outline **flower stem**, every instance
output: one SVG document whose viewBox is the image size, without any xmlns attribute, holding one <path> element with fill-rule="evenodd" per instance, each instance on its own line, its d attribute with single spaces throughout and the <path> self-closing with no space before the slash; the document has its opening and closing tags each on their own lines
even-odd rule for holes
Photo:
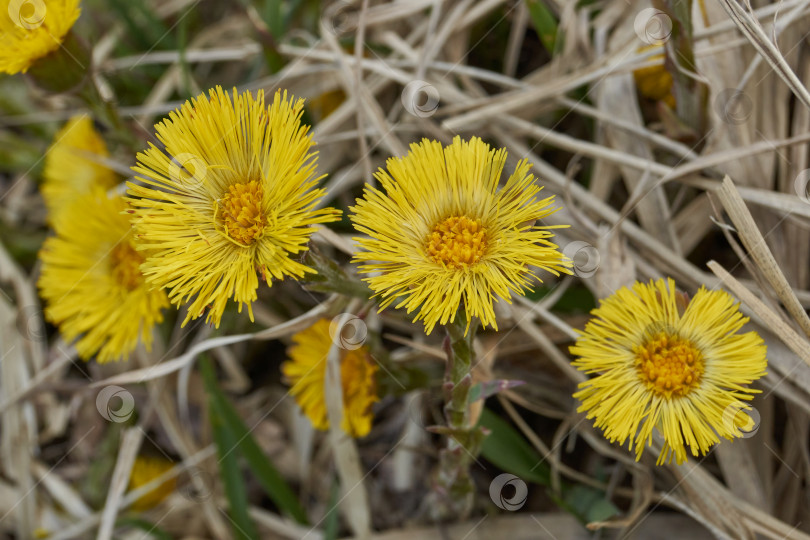
<svg viewBox="0 0 810 540">
<path fill-rule="evenodd" d="M 447 337 L 445 347 L 448 358 L 444 382 L 446 427 L 439 427 L 432 430 L 448 437 L 447 444 L 440 454 L 435 490 L 439 503 L 432 507 L 436 518 L 442 519 L 455 518 L 465 519 L 472 509 L 475 489 L 470 473 L 470 468 L 480 451 L 481 445 L 486 434 L 482 428 L 471 425 L 469 397 L 472 380 L 471 370 L 474 358 L 473 342 L 475 330 L 473 324 L 467 332 L 466 320 L 457 315 L 456 320 L 446 325 Z"/>
<path fill-rule="evenodd" d="M 474 328 L 465 337 L 465 326 L 463 321 L 459 321 L 457 316 L 455 321 L 446 326 L 449 341 L 448 360 L 444 382 L 446 394 L 445 416 L 449 427 L 459 429 L 463 429 L 467 427 L 469 420 L 469 409 L 467 401 L 471 384 L 471 370 L 474 353 L 473 348 Z"/>
</svg>

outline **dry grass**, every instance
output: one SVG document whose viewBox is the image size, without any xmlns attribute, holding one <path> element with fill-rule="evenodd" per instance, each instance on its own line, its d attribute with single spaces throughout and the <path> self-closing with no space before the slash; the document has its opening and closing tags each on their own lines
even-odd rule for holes
<svg viewBox="0 0 810 540">
<path fill-rule="evenodd" d="M 345 208 L 388 156 L 404 154 L 409 144 L 426 136 L 448 142 L 456 135 L 477 136 L 508 149 L 511 168 L 523 156 L 534 162 L 534 172 L 564 206 L 548 223 L 573 225 L 559 232 L 558 242 L 577 264 L 577 275 L 545 283 L 544 295 L 499 307 L 499 332 L 481 334 L 477 378 L 526 380 L 488 403 L 524 437 L 550 468 L 551 494 L 564 482 L 602 489 L 621 513 L 585 529 L 534 486 L 521 512 L 500 512 L 488 501 L 487 484 L 502 471 L 487 461 L 474 471 L 480 503 L 469 522 L 432 526 L 422 506 L 440 440 L 422 429 L 439 393 L 396 382 L 408 369 L 440 374 L 441 342 L 392 309 L 379 314 L 361 301 L 308 292 L 289 282 L 262 292 L 254 326 L 237 317 L 219 333 L 203 325 L 167 327 L 157 347 L 125 364 L 84 363 L 42 320 L 35 284 L 39 269 L 32 255 L 47 232 L 38 188 L 39 155 L 57 124 L 83 109 L 69 96 L 46 96 L 18 78 L 2 80 L 0 134 L 10 152 L 2 152 L 0 280 L 0 534 L 28 538 L 43 528 L 54 538 L 142 538 L 146 531 L 118 521 L 138 495 L 125 492 L 131 464 L 138 452 L 163 452 L 175 459 L 179 490 L 141 517 L 177 538 L 232 538 L 196 359 L 208 350 L 221 372 L 221 384 L 263 450 L 295 488 L 312 524 L 304 527 L 282 517 L 247 474 L 249 512 L 263 538 L 325 538 L 337 499 L 340 535 L 387 538 L 578 538 L 593 535 L 645 538 L 810 538 L 810 393 L 810 162 L 810 47 L 806 44 L 810 7 L 804 0 L 778 2 L 654 2 L 670 22 L 685 15 L 667 4 L 691 5 L 692 39 L 665 39 L 670 55 L 694 54 L 692 69 L 675 68 L 676 112 L 637 95 L 632 71 L 662 61 L 639 49 L 638 16 L 650 3 L 620 0 L 589 2 L 544 0 L 559 23 L 554 55 L 542 48 L 525 2 L 500 0 L 326 2 L 274 39 L 255 2 L 230 6 L 187 0 L 144 3 L 175 35 L 183 17 L 194 13 L 185 49 L 137 49 L 121 55 L 121 42 L 133 43 L 127 25 L 104 13 L 102 1 L 88 2 L 81 23 L 93 29 L 94 80 L 103 95 L 121 101 L 122 83 L 148 69 L 150 86 L 119 109 L 143 146 L 153 123 L 185 99 L 216 84 L 269 91 L 281 86 L 309 100 L 340 89 L 344 97 L 326 118 L 311 112 L 328 194 L 324 203 Z M 586 320 L 587 304 L 631 282 L 670 275 L 690 294 L 702 284 L 731 291 L 769 346 L 769 368 L 754 404 L 761 420 L 754 436 L 718 446 L 707 456 L 682 466 L 655 467 L 652 455 L 637 464 L 626 450 L 609 444 L 576 409 L 571 393 L 583 376 L 570 367 L 568 347 Z M 313 432 L 281 385 L 277 370 L 290 336 L 321 316 L 364 312 L 370 333 L 382 336 L 395 367 L 391 394 L 381 402 L 372 435 L 361 441 Z M 125 387 L 134 397 L 138 422 L 120 424 L 103 419 L 96 407 L 98 391 L 111 385 Z M 354 246 L 347 226 L 316 233 L 314 243 L 325 253 L 345 263 Z M 133 149 L 118 144 L 108 165 L 126 177 L 134 160 Z M 263 58 L 269 47 L 285 59 L 281 71 L 270 75 Z M 326 399 L 341 403 L 332 383 Z M 334 499 L 336 477 L 345 489 Z"/>
</svg>

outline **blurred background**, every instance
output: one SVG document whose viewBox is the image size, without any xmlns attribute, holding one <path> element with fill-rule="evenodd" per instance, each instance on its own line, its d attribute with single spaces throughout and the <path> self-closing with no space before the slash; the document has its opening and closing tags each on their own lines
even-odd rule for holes
<svg viewBox="0 0 810 540">
<path fill-rule="evenodd" d="M 72 33 L 90 49 L 89 74 L 95 107 L 75 92 L 49 93 L 26 74 L 0 78 L 0 538 L 492 538 L 806 538 L 809 531 L 810 345 L 799 320 L 810 304 L 810 125 L 808 1 L 664 0 L 406 0 L 392 2 L 288 0 L 84 0 Z M 44 318 L 36 288 L 39 248 L 52 233 L 39 187 L 57 132 L 77 114 L 90 118 L 110 153 L 91 161 L 114 172 L 122 193 L 137 153 L 155 140 L 153 126 L 172 110 L 216 85 L 272 95 L 278 87 L 306 100 L 304 122 L 311 125 L 328 204 L 344 210 L 343 219 L 312 236 L 310 266 L 335 266 L 327 282 L 288 280 L 260 289 L 254 322 L 229 310 L 218 330 L 199 321 L 181 328 L 184 312 L 169 308 L 150 353 L 140 349 L 128 363 L 86 363 Z M 574 275 L 546 280 L 524 299 L 497 306 L 499 329 L 478 334 L 476 381 L 519 380 L 526 383 L 495 394 L 475 413 L 492 432 L 472 471 L 477 490 L 474 511 L 467 518 L 436 524 L 425 504 L 443 438 L 426 428 L 442 422 L 442 333 L 428 336 L 402 312 L 332 293 L 357 281 L 351 259 L 353 231 L 346 212 L 388 157 L 404 155 L 410 144 L 429 137 L 447 144 L 456 136 L 477 136 L 508 151 L 507 173 L 524 157 L 533 164 L 533 173 L 563 208 L 546 222 L 573 226 L 555 231 L 555 241 L 574 262 Z M 598 301 L 626 284 L 671 276 L 688 295 L 705 285 L 755 297 L 742 308 L 769 346 L 769 370 L 753 403 L 757 427 L 744 437 L 685 465 L 656 467 L 654 454 L 637 461 L 626 449 L 607 442 L 570 397 L 581 375 L 571 368 L 568 349 Z M 357 312 L 350 334 L 368 346 L 381 367 L 372 432 L 344 447 L 317 430 L 300 413 L 279 370 L 294 333 L 304 328 L 320 305 L 330 314 Z M 217 454 L 222 423 L 234 438 L 230 455 Z M 734 281 L 706 266 L 710 260 Z"/>
</svg>

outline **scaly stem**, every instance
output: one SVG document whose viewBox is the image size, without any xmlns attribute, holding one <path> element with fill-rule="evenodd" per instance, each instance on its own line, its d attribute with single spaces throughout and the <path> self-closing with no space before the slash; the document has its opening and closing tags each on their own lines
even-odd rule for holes
<svg viewBox="0 0 810 540">
<path fill-rule="evenodd" d="M 469 419 L 469 410 L 468 397 L 472 379 L 471 369 L 474 353 L 472 344 L 474 337 L 474 329 L 473 327 L 465 337 L 465 322 L 457 319 L 446 326 L 450 347 L 448 354 L 448 362 L 446 368 L 444 385 L 446 393 L 445 415 L 449 427 L 456 429 L 464 429 L 468 427 Z"/>
<path fill-rule="evenodd" d="M 464 519 L 472 510 L 475 487 L 470 476 L 470 467 L 478 455 L 485 433 L 483 429 L 471 425 L 469 397 L 472 380 L 471 370 L 474 357 L 473 343 L 475 328 L 473 324 L 465 337 L 466 321 L 457 316 L 455 321 L 445 326 L 448 334 L 445 346 L 448 357 L 444 382 L 446 427 L 435 428 L 434 431 L 448 436 L 446 449 L 441 450 L 435 488 L 438 504 L 430 506 L 437 519 L 457 518 Z"/>
</svg>

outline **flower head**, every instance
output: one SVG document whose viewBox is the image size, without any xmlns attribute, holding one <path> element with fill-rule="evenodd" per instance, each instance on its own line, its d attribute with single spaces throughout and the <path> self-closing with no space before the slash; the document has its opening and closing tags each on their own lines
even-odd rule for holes
<svg viewBox="0 0 810 540">
<path fill-rule="evenodd" d="M 498 296 L 509 302 L 513 293 L 522 295 L 536 276 L 533 266 L 553 273 L 568 272 L 571 263 L 550 240 L 552 227 L 537 225 L 536 221 L 553 213 L 553 195 L 542 200 L 537 197 L 540 190 L 529 171 L 532 166 L 523 159 L 502 188 L 498 188 L 506 157 L 505 149 L 495 151 L 477 137 L 465 142 L 458 137 L 444 149 L 439 142 L 426 140 L 412 145 L 408 156 L 388 159 L 387 171 L 381 170 L 375 175 L 383 191 L 367 186 L 363 198 L 358 200 L 351 217 L 357 230 L 370 236 L 356 239 L 363 250 L 353 260 L 363 262 L 359 271 L 373 275 L 364 279 L 376 294 L 382 297 L 381 309 L 398 300 L 397 307 L 405 307 L 408 313 L 419 310 L 415 320 L 424 319 L 427 333 L 438 323 L 444 324 L 454 319 L 460 306 L 464 305 L 469 319 L 477 316 L 485 326 L 490 325 L 497 329 L 493 305 Z"/>
<path fill-rule="evenodd" d="M 20 72 L 26 72 L 35 61 L 58 49 L 80 14 L 79 0 L 0 0 L 0 40 L 4 44 L 0 50 L 0 73 L 14 74 Z"/>
<path fill-rule="evenodd" d="M 135 460 L 130 474 L 128 490 L 133 491 L 156 479 L 173 468 L 174 463 L 167 459 L 158 457 L 138 456 Z M 144 511 L 152 508 L 158 504 L 176 489 L 176 478 L 171 478 L 163 482 L 137 499 L 132 505 L 133 510 Z"/>
<path fill-rule="evenodd" d="M 127 213 L 127 203 L 120 197 L 109 198 L 102 190 L 97 189 L 77 199 L 63 214 L 54 236 L 46 239 L 41 251 L 42 269 L 38 285 L 46 304 L 45 315 L 48 320 L 57 325 L 67 341 L 79 338 L 76 347 L 81 358 L 88 359 L 97 353 L 97 361 L 104 362 L 127 357 L 140 340 L 148 349 L 151 343 L 153 326 L 162 321 L 161 309 L 168 305 L 165 293 L 147 284 L 139 268 L 143 256 L 136 250 Z"/>
<path fill-rule="evenodd" d="M 630 437 L 630 449 L 635 445 L 637 460 L 641 457 L 645 444 L 651 442 L 654 427 L 662 433 L 664 444 L 658 459 L 659 464 L 671 461 L 673 455 L 678 463 L 686 461 L 686 446 L 694 456 L 705 454 L 721 437 L 731 440 L 752 426 L 753 420 L 743 411 L 749 407 L 743 400 L 748 400 L 758 391 L 744 386 L 764 375 L 766 367 L 766 347 L 757 332 L 738 333 L 748 320 L 740 312 L 732 297 L 724 291 L 710 291 L 702 287 L 687 305 L 685 297 L 676 291 L 674 281 L 661 279 L 654 283 L 636 283 L 632 289 L 623 288 L 601 302 L 570 352 L 578 357 L 572 365 L 594 377 L 582 383 L 574 397 L 582 401 L 579 411 L 586 411 L 611 442 L 618 440 L 622 445 Z"/>
<path fill-rule="evenodd" d="M 218 326 L 229 297 L 247 307 L 252 321 L 252 302 L 257 300 L 258 272 L 270 286 L 271 278 L 300 277 L 312 270 L 291 257 L 304 251 L 315 224 L 337 220 L 338 210 L 316 208 L 324 190 L 315 188 L 319 179 L 315 177 L 316 158 L 307 126 L 300 123 L 304 100 L 288 100 L 286 93 L 277 92 L 268 108 L 261 91 L 255 99 L 249 92 L 230 95 L 217 86 L 207 97 L 203 94 L 170 114 L 169 119 L 155 126 L 164 150 L 153 146 L 138 155 L 134 170 L 145 185 L 129 184 L 132 205 L 136 208 L 134 223 L 143 249 L 151 250 L 142 268 L 150 283 L 167 288 L 173 304 L 191 301 L 185 322 L 200 317 L 210 305 L 207 320 Z"/>
<path fill-rule="evenodd" d="M 95 129 L 90 116 L 82 115 L 70 119 L 56 135 L 53 143 L 45 155 L 45 164 L 43 174 L 44 181 L 41 190 L 52 223 L 56 223 L 59 213 L 72 205 L 75 199 L 99 187 L 105 190 L 112 188 L 117 182 L 116 174 L 109 168 L 94 161 L 93 156 L 104 158 L 109 156 L 105 142 Z"/>
<path fill-rule="evenodd" d="M 282 365 L 282 371 L 291 385 L 291 393 L 316 429 L 325 430 L 329 428 L 329 423 L 324 394 L 324 385 L 326 374 L 327 358 L 333 343 L 330 320 L 322 319 L 309 328 L 298 333 L 293 336 L 294 345 L 288 349 L 289 360 Z M 341 378 L 344 407 L 342 426 L 343 430 L 353 437 L 364 437 L 370 430 L 373 417 L 371 407 L 378 400 L 375 376 L 378 369 L 377 365 L 370 356 L 366 346 L 341 348 Z"/>
</svg>

